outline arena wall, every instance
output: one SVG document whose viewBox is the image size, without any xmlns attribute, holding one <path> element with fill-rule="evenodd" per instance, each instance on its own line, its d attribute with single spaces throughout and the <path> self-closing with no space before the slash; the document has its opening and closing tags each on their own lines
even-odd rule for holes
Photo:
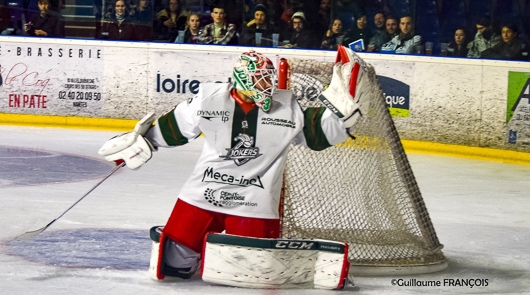
<svg viewBox="0 0 530 295">
<path fill-rule="evenodd" d="M 84 40 L 0 37 L 0 61 L 2 81 L 0 88 L 0 124 L 33 125 L 48 125 L 110 129 L 128 128 L 151 109 L 159 114 L 166 112 L 179 102 L 193 97 L 202 82 L 230 82 L 231 69 L 237 54 L 250 48 L 151 43 L 107 42 Z M 363 58 L 374 66 L 401 138 L 407 140 L 472 147 L 488 148 L 524 152 L 530 151 L 530 63 L 487 60 L 457 59 L 425 56 L 407 56 L 376 54 L 360 54 Z M 276 61 L 279 57 L 309 59 L 332 62 L 335 58 L 335 52 L 328 51 L 264 48 L 259 50 Z"/>
</svg>

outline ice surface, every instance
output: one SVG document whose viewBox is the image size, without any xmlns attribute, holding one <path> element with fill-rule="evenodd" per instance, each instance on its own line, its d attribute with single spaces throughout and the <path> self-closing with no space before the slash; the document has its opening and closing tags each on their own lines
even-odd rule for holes
<svg viewBox="0 0 530 295">
<path fill-rule="evenodd" d="M 341 291 L 301 290 L 253 290 L 220 286 L 205 283 L 197 276 L 188 281 L 155 282 L 148 277 L 147 272 L 150 250 L 148 231 L 151 226 L 164 224 L 172 209 L 177 192 L 191 171 L 202 147 L 202 138 L 185 146 L 156 152 L 149 163 L 137 171 L 122 168 L 48 229 L 32 241 L 16 241 L 15 237 L 25 232 L 43 227 L 69 207 L 112 170 L 113 166 L 100 158 L 96 152 L 102 144 L 117 133 L 111 132 L 64 129 L 0 126 L 0 276 L 0 294 L 216 294 L 431 294 L 530 294 L 530 213 L 530 167 L 431 155 L 413 154 L 408 155 L 435 228 L 449 262 L 449 267 L 444 271 L 431 274 L 396 277 L 356 277 L 354 286 Z M 447 286 L 450 279 L 461 280 L 480 279 L 476 282 L 487 282 L 487 286 Z M 409 284 L 421 282 L 438 283 L 442 286 L 400 286 L 392 284 L 394 278 L 398 284 Z"/>
</svg>

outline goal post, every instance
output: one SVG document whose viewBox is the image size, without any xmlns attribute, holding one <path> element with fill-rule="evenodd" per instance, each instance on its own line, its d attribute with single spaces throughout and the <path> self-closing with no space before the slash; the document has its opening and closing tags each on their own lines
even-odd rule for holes
<svg viewBox="0 0 530 295">
<path fill-rule="evenodd" d="M 350 273 L 358 275 L 413 274 L 435 272 L 445 268 L 447 263 L 421 194 L 408 160 L 380 89 L 375 72 L 371 69 L 369 75 L 373 83 L 371 91 L 369 112 L 360 119 L 353 128 L 353 139 L 349 139 L 343 143 L 318 152 L 296 146 L 291 146 L 285 171 L 282 198 L 282 238 L 324 239 L 348 242 L 349 246 Z M 279 86 L 291 89 L 303 108 L 322 106 L 317 97 L 331 80 L 333 63 L 304 59 L 281 59 L 279 63 Z"/>
</svg>

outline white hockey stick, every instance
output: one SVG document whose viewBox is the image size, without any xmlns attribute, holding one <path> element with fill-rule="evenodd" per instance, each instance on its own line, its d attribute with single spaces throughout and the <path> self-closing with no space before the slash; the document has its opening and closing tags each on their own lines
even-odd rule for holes
<svg viewBox="0 0 530 295">
<path fill-rule="evenodd" d="M 125 162 L 123 162 L 116 167 L 106 176 L 99 182 L 94 186 L 83 196 L 72 205 L 65 211 L 60 215 L 45 226 L 37 230 L 27 232 L 21 235 L 16 238 L 18 240 L 28 240 L 33 238 L 38 235 L 44 231 L 64 215 L 75 206 L 82 200 L 102 183 L 119 169 L 125 166 Z"/>
</svg>

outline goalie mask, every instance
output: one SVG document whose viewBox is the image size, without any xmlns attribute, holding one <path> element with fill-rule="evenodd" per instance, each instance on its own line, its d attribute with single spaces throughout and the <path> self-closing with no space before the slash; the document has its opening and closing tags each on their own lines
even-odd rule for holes
<svg viewBox="0 0 530 295">
<path fill-rule="evenodd" d="M 266 112 L 270 110 L 272 102 L 272 96 L 276 89 L 276 71 L 272 62 L 272 61 L 263 55 L 254 51 L 250 51 L 241 54 L 234 67 L 233 75 L 234 79 L 234 87 L 245 95 L 254 100 L 256 105 Z"/>
</svg>

